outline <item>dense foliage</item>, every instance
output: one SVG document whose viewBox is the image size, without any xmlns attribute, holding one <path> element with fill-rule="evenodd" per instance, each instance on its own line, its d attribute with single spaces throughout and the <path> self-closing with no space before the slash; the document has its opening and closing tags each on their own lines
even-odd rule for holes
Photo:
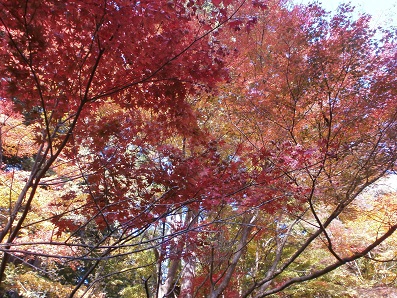
<svg viewBox="0 0 397 298">
<path fill-rule="evenodd" d="M 287 1 L 215 1 L 1 0 L 0 20 L 1 56 L 0 127 L 0 248 L 2 259 L 0 267 L 0 284 L 3 295 L 21 294 L 25 297 L 248 297 L 278 296 L 283 297 L 360 297 L 368 287 L 381 287 L 391 291 L 396 282 L 394 236 L 397 226 L 395 192 L 379 184 L 393 173 L 397 155 L 397 52 L 395 30 L 371 29 L 369 15 L 355 16 L 352 7 L 343 4 L 333 16 L 318 5 L 295 5 Z"/>
</svg>

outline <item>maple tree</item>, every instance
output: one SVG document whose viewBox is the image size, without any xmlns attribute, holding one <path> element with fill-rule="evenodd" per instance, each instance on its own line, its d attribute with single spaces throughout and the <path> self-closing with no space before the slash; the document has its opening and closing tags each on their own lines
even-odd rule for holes
<svg viewBox="0 0 397 298">
<path fill-rule="evenodd" d="M 208 41 L 211 30 L 211 20 L 207 23 L 201 12 L 202 3 L 196 2 L 190 4 L 118 1 L 83 1 L 59 1 L 55 3 L 44 1 L 2 1 L 1 27 L 2 41 L 2 101 L 12 102 L 15 109 L 30 114 L 30 124 L 36 129 L 35 140 L 37 149 L 33 168 L 27 182 L 16 200 L 9 204 L 10 215 L 1 233 L 1 241 L 11 245 L 17 237 L 27 216 L 42 179 L 51 168 L 60 168 L 65 159 L 77 161 L 77 165 L 67 176 L 44 185 L 60 184 L 66 179 L 74 179 L 76 174 L 85 170 L 78 167 L 77 153 L 82 147 L 97 157 L 106 155 L 110 137 L 115 138 L 114 144 L 126 149 L 136 144 L 150 144 L 156 141 L 154 131 L 161 125 L 170 126 L 169 130 L 160 131 L 166 136 L 176 132 L 182 135 L 189 126 L 189 122 L 194 120 L 191 110 L 185 102 L 186 95 L 196 92 L 202 88 L 212 88 L 215 82 L 225 76 L 221 59 L 215 54 L 216 46 Z M 125 118 L 106 121 L 101 112 L 107 103 L 117 103 Z M 116 131 L 120 134 L 122 125 L 124 129 L 123 142 L 116 143 Z M 4 254 L 0 275 L 3 276 L 8 254 Z M 134 163 L 135 155 L 131 154 L 125 162 Z M 90 198 L 97 200 L 92 189 Z M 134 176 L 140 176 L 138 169 Z M 132 170 L 125 168 L 124 172 Z"/>
<path fill-rule="evenodd" d="M 68 285 L 61 289 L 71 296 L 141 297 L 178 295 L 182 297 L 261 297 L 282 291 L 294 284 L 316 278 L 367 255 L 393 234 L 397 223 L 390 219 L 375 237 L 347 239 L 338 227 L 351 224 L 348 220 L 339 222 L 364 190 L 393 169 L 397 155 L 395 144 L 396 108 L 396 53 L 394 32 L 385 31 L 383 40 L 376 40 L 366 15 L 353 20 L 350 6 L 342 6 L 337 14 L 331 16 L 316 5 L 295 6 L 286 1 L 258 1 L 233 3 L 229 1 L 15 1 L 2 0 L 0 17 L 1 55 L 1 152 L 2 162 L 1 211 L 2 219 L 0 280 L 16 274 L 9 263 L 16 259 L 44 272 L 51 279 L 55 270 Z M 29 158 L 31 163 L 25 172 L 12 165 L 6 157 Z M 26 278 L 35 279 L 44 290 L 49 285 L 29 271 Z M 309 254 L 314 249 L 322 263 Z M 379 212 L 383 219 L 390 215 Z"/>
<path fill-rule="evenodd" d="M 390 223 L 387 230 L 361 247 L 346 251 L 337 244 L 343 240 L 332 237 L 332 224 L 341 216 L 349 211 L 348 207 L 362 191 L 394 167 L 396 155 L 394 137 L 396 116 L 395 95 L 395 50 L 395 37 L 392 32 L 379 42 L 371 38 L 375 32 L 369 28 L 369 16 L 362 16 L 356 20 L 351 17 L 352 7 L 342 6 L 333 18 L 317 6 L 281 8 L 275 5 L 261 15 L 257 13 L 256 26 L 233 28 L 239 32 L 245 28 L 246 43 L 245 52 L 236 62 L 235 81 L 240 82 L 225 86 L 221 104 L 227 107 L 225 114 L 237 132 L 254 151 L 266 150 L 268 163 L 283 173 L 305 198 L 299 201 L 301 209 L 284 201 L 272 218 L 277 222 L 272 235 L 258 237 L 264 243 L 256 248 L 274 245 L 270 255 L 264 256 L 266 265 L 251 276 L 238 296 L 262 297 L 282 290 L 295 283 L 313 279 L 365 255 L 393 233 L 396 227 L 394 223 Z M 329 259 L 323 259 L 321 264 L 313 264 L 308 271 L 296 269 L 300 273 L 290 276 L 290 269 L 305 263 L 313 246 L 321 245 L 328 251 Z M 259 227 L 266 226 L 260 220 L 269 216 L 264 213 L 256 219 Z M 247 267 L 242 272 L 252 272 Z M 223 272 L 225 277 L 230 267 Z"/>
<path fill-rule="evenodd" d="M 106 256 L 124 242 L 134 238 L 134 232 L 109 244 L 110 236 L 121 227 L 125 233 L 134 228 L 144 230 L 166 215 L 186 205 L 186 197 L 195 191 L 190 188 L 178 195 L 173 194 L 174 189 L 186 183 L 198 184 L 197 178 L 217 170 L 221 162 L 210 149 L 210 154 L 202 153 L 193 148 L 212 142 L 197 128 L 194 111 L 186 101 L 188 95 L 213 88 L 216 82 L 227 77 L 223 63 L 224 50 L 211 40 L 211 33 L 229 20 L 225 10 L 226 1 L 209 4 L 202 2 L 177 3 L 114 1 L 59 1 L 55 3 L 44 1 L 1 1 L 2 80 L 1 99 L 29 119 L 29 128 L 34 129 L 34 161 L 24 187 L 18 188 L 12 183 L 8 184 L 10 193 L 18 193 L 17 197 L 9 195 L 8 216 L 0 235 L 4 252 L 0 269 L 0 277 L 4 279 L 4 271 L 11 255 L 44 255 L 33 248 L 24 250 L 21 235 L 36 224 L 29 219 L 41 188 L 50 188 L 63 199 L 47 206 L 48 218 L 59 227 L 54 233 L 39 238 L 52 247 L 70 247 L 69 240 L 84 234 L 89 225 L 97 225 L 109 249 L 97 248 Z M 176 159 L 183 151 L 165 143 L 176 134 L 191 145 L 192 156 L 185 161 L 172 164 L 170 155 L 175 154 Z M 199 176 L 176 186 L 183 178 L 180 174 L 190 166 L 197 167 Z M 65 242 L 54 243 L 53 237 L 61 236 L 64 231 L 72 233 Z M 96 249 L 85 245 L 75 248 L 85 254 L 84 248 L 95 255 Z M 69 186 L 76 180 L 82 186 L 77 190 Z M 49 179 L 43 178 L 54 170 L 58 175 Z M 47 257 L 66 258 L 65 254 L 54 255 L 47 253 Z M 86 281 L 82 277 L 76 290 Z M 205 168 L 210 159 L 213 167 Z M 165 199 L 173 201 L 162 204 Z M 94 262 L 92 270 L 99 264 Z"/>
</svg>

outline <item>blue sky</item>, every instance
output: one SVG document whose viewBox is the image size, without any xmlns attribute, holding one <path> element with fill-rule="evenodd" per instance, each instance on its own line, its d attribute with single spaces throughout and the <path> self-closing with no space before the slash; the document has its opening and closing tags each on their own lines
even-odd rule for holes
<svg viewBox="0 0 397 298">
<path fill-rule="evenodd" d="M 354 5 L 359 12 L 363 12 L 371 14 L 373 17 L 373 25 L 376 26 L 380 25 L 382 26 L 386 26 L 390 25 L 397 26 L 397 0 L 351 0 L 350 2 Z M 322 0 L 318 1 L 321 2 L 323 7 L 331 11 L 336 9 L 339 3 L 348 2 L 343 0 Z M 305 3 L 314 2 L 311 0 L 294 0 L 294 2 L 299 3 Z"/>
</svg>

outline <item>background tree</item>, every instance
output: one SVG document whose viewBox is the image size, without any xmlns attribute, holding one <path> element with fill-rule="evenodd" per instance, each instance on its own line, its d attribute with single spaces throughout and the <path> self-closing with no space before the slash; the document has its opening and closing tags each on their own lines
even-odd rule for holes
<svg viewBox="0 0 397 298">
<path fill-rule="evenodd" d="M 356 20 L 351 17 L 352 8 L 342 5 L 336 15 L 331 17 L 318 6 L 279 6 L 277 1 L 261 14 L 250 12 L 237 17 L 233 24 L 237 24 L 235 36 L 245 35 L 244 54 L 235 60 L 234 82 L 224 88 L 225 95 L 220 100 L 224 108 L 224 117 L 253 151 L 267 152 L 262 161 L 271 164 L 272 171 L 276 169 L 305 197 L 298 202 L 300 208 L 284 201 L 270 218 L 266 208 L 259 218 L 265 217 L 275 222 L 273 233 L 260 236 L 263 247 L 273 246 L 271 253 L 263 256 L 267 260 L 262 267 L 255 266 L 253 271 L 245 267 L 244 272 L 255 272 L 245 284 L 246 288 L 241 296 L 261 297 L 277 292 L 294 283 L 316 278 L 346 263 L 363 256 L 394 232 L 396 225 L 390 222 L 386 231 L 356 250 L 347 251 L 339 246 L 341 239 L 332 236 L 331 225 L 345 213 L 349 214 L 349 206 L 363 190 L 393 169 L 396 157 L 394 136 L 395 128 L 395 66 L 395 53 L 390 46 L 396 43 L 392 33 L 386 32 L 383 40 L 376 40 L 371 37 L 376 33 L 368 27 L 368 16 L 362 16 Z M 318 264 L 310 262 L 310 251 L 318 245 L 326 250 L 330 258 Z M 246 18 L 254 18 L 256 25 L 249 28 L 245 22 Z M 311 267 L 307 271 L 299 269 L 299 265 L 305 263 Z M 237 47 L 233 37 L 229 47 Z M 264 226 L 258 220 L 258 227 Z M 296 198 L 291 201 L 297 203 Z"/>
<path fill-rule="evenodd" d="M 367 186 L 371 184 L 393 167 L 395 158 L 393 134 L 395 118 L 393 104 L 384 115 L 388 120 L 378 118 L 381 111 L 373 108 L 378 100 L 391 102 L 395 95 L 391 89 L 384 94 L 389 100 L 375 92 L 376 80 L 392 81 L 393 68 L 374 66 L 375 62 L 388 64 L 396 54 L 389 52 L 390 36 L 381 42 L 381 46 L 371 39 L 366 16 L 354 22 L 349 16 L 350 7 L 342 7 L 339 14 L 327 24 L 328 16 L 318 7 L 283 9 L 272 8 L 265 12 L 264 25 L 256 19 L 257 25 L 248 29 L 246 20 L 260 15 L 237 16 L 232 23 L 237 36 L 243 28 L 247 30 L 247 54 L 236 60 L 236 80 L 225 88 L 225 95 L 211 103 L 219 104 L 218 111 L 211 113 L 223 120 L 222 132 L 238 139 L 242 139 L 268 163 L 283 174 L 307 199 L 299 201 L 291 200 L 301 205 L 302 214 L 296 205 L 280 200 L 277 215 L 271 214 L 275 221 L 274 233 L 265 237 L 261 233 L 264 247 L 272 245 L 271 254 L 266 255 L 267 263 L 262 270 L 262 282 L 258 281 L 259 274 L 252 275 L 253 287 L 247 291 L 256 290 L 258 296 L 270 294 L 265 291 L 273 279 L 283 271 L 286 275 L 286 284 L 316 277 L 360 256 L 372 248 L 369 241 L 358 250 L 346 254 L 343 248 L 336 249 L 339 239 L 330 236 L 327 227 L 345 212 L 349 213 L 348 207 Z M 306 248 L 313 249 L 317 244 L 331 256 L 327 262 L 338 261 L 329 267 L 305 276 L 303 271 L 293 277 L 289 275 L 288 266 L 295 267 L 292 272 L 298 272 L 300 264 L 307 263 L 311 255 L 304 253 Z M 221 285 L 225 279 L 210 280 L 216 271 L 210 271 L 202 279 L 210 283 L 203 287 L 209 296 L 211 282 Z M 234 264 L 233 257 L 228 257 L 226 268 L 220 276 L 231 278 L 230 271 Z M 390 223 L 390 228 L 384 236 L 371 240 L 377 245 L 394 231 L 395 225 Z M 269 218 L 270 203 L 258 218 Z M 259 264 L 255 263 L 255 270 L 245 267 L 243 272 L 258 272 Z M 257 52 L 252 51 L 252 45 L 264 45 Z M 287 266 L 277 270 L 284 257 Z M 230 242 L 218 250 L 233 247 Z M 251 42 L 256 37 L 265 41 Z M 319 55 L 319 42 L 324 56 Z M 290 264 L 300 255 L 302 259 Z M 235 287 L 235 295 L 242 295 Z M 230 239 L 237 241 L 238 234 Z M 382 76 L 378 69 L 385 69 Z M 352 144 L 359 144 L 360 150 Z M 309 23 L 312 19 L 319 23 Z M 358 127 L 366 129 L 358 132 Z M 283 289 L 282 285 L 274 291 Z M 208 262 L 206 268 L 212 268 Z M 246 195 L 247 200 L 253 196 Z M 236 271 L 235 279 L 239 279 Z"/>
</svg>

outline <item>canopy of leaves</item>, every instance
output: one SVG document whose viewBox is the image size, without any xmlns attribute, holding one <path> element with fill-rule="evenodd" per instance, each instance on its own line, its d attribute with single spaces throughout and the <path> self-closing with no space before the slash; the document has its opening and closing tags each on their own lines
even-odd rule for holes
<svg viewBox="0 0 397 298">
<path fill-rule="evenodd" d="M 160 297 L 172 295 L 182 297 L 262 297 L 275 294 L 302 297 L 321 295 L 360 295 L 358 284 L 390 285 L 395 283 L 393 234 L 397 227 L 392 193 L 372 194 L 366 189 L 394 170 L 397 155 L 396 138 L 397 112 L 396 36 L 393 30 L 370 29 L 368 16 L 353 17 L 353 8 L 343 4 L 333 16 L 317 5 L 294 5 L 286 1 L 86 1 L 18 1 L 0 0 L 0 82 L 0 193 L 1 251 L 0 280 L 5 290 L 14 290 L 26 296 L 33 295 L 112 297 Z M 301 282 L 310 281 L 308 290 Z"/>
</svg>

